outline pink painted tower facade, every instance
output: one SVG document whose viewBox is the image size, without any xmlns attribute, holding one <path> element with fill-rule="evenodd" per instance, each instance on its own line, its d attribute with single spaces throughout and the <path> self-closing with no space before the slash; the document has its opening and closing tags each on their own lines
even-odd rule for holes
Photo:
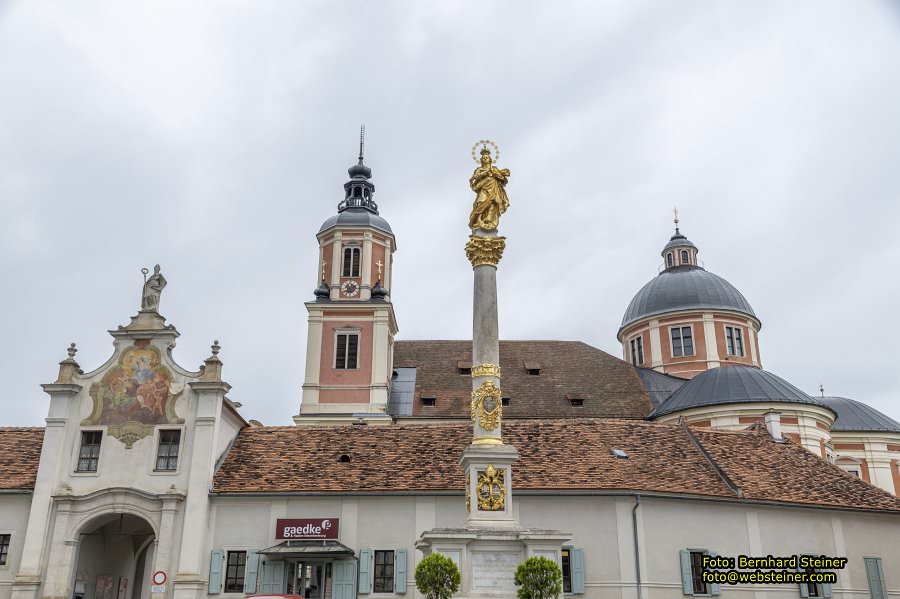
<svg viewBox="0 0 900 599">
<path fill-rule="evenodd" d="M 372 171 L 363 161 L 362 141 L 358 163 L 349 169 L 350 180 L 344 185 L 345 196 L 338 206 L 338 213 L 325 221 L 317 234 L 319 245 L 319 286 L 314 292 L 316 300 L 305 303 L 308 313 L 308 329 L 306 370 L 300 413 L 293 418 L 297 424 L 345 423 L 348 419 L 361 420 L 371 423 L 391 423 L 386 411 L 388 402 L 394 338 L 398 330 L 390 296 L 393 252 L 396 248 L 395 238 L 387 221 L 379 215 L 377 204 L 373 200 L 374 186 L 371 180 Z"/>
</svg>

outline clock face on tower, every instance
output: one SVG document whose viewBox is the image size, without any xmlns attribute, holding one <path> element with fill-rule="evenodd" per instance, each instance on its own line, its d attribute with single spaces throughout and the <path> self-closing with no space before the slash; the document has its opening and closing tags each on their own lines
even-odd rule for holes
<svg viewBox="0 0 900 599">
<path fill-rule="evenodd" d="M 359 283 L 353 280 L 348 280 L 341 284 L 341 289 L 343 294 L 348 297 L 354 297 L 358 295 L 360 288 Z"/>
</svg>

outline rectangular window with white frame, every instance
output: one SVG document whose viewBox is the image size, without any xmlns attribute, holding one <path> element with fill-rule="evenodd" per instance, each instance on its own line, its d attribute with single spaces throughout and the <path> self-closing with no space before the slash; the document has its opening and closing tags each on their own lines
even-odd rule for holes
<svg viewBox="0 0 900 599">
<path fill-rule="evenodd" d="M 102 438 L 102 431 L 82 431 L 76 472 L 97 472 Z"/>
<path fill-rule="evenodd" d="M 392 550 L 374 550 L 373 593 L 394 593 L 394 570 L 395 552 Z"/>
<path fill-rule="evenodd" d="M 741 327 L 733 326 L 725 326 L 726 348 L 726 352 L 728 356 L 745 357 L 743 336 Z"/>
<path fill-rule="evenodd" d="M 342 273 L 343 277 L 360 277 L 360 261 L 361 251 L 359 247 L 344 247 L 343 266 Z"/>
<path fill-rule="evenodd" d="M 244 593 L 244 585 L 247 551 L 228 551 L 227 554 L 224 589 L 226 593 Z"/>
<path fill-rule="evenodd" d="M 336 336 L 335 351 L 335 369 L 358 369 L 359 340 L 360 334 L 357 332 L 337 332 Z"/>
<path fill-rule="evenodd" d="M 8 556 L 10 547 L 11 539 L 11 534 L 0 534 L 0 566 L 4 566 L 8 564 Z"/>
<path fill-rule="evenodd" d="M 181 437 L 181 431 L 178 429 L 160 430 L 158 439 L 157 454 L 155 470 L 162 472 L 173 472 L 177 470 L 178 461 Z"/>
<path fill-rule="evenodd" d="M 631 358 L 633 365 L 638 366 L 642 365 L 644 362 L 643 345 L 642 336 L 638 336 L 630 340 Z"/>
<path fill-rule="evenodd" d="M 713 583 L 708 583 L 703 580 L 703 557 L 713 557 L 718 555 L 714 552 L 706 549 L 684 549 L 679 552 L 682 577 L 682 590 L 684 595 L 691 596 L 717 596 L 721 594 L 721 585 Z"/>
<path fill-rule="evenodd" d="M 670 334 L 673 357 L 694 356 L 694 344 L 692 330 L 692 326 L 682 326 L 680 327 L 670 327 Z"/>
</svg>

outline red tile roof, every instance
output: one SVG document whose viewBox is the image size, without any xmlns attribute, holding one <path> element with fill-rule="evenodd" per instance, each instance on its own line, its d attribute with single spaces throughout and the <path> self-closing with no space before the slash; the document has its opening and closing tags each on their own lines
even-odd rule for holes
<svg viewBox="0 0 900 599">
<path fill-rule="evenodd" d="M 0 490 L 30 490 L 34 488 L 41 450 L 44 432 L 43 428 L 0 427 Z"/>
<path fill-rule="evenodd" d="M 464 477 L 457 460 L 472 436 L 469 423 L 406 426 L 252 427 L 243 430 L 215 476 L 214 493 L 321 493 L 462 491 Z M 514 489 L 562 491 L 636 491 L 738 499 L 736 494 L 722 479 L 685 430 L 676 425 L 617 419 L 583 420 L 530 420 L 503 423 L 504 441 L 518 448 L 520 457 L 513 467 Z M 796 445 L 775 443 L 762 431 L 731 432 L 703 430 L 693 432 L 721 471 L 742 490 L 742 500 L 900 512 L 900 500 L 828 464 Z M 611 455 L 614 448 L 624 450 L 629 457 L 622 460 Z"/>
<path fill-rule="evenodd" d="M 575 418 L 594 417 L 643 418 L 653 410 L 646 391 L 633 366 L 620 359 L 582 342 L 566 341 L 500 341 L 500 360 L 503 395 L 511 400 L 503 410 L 505 418 Z M 471 341 L 430 341 L 396 341 L 394 349 L 394 367 L 416 367 L 416 383 L 413 410 L 413 416 L 444 418 L 468 418 L 471 388 L 471 376 L 459 373 L 459 364 L 471 364 Z M 435 407 L 422 406 L 421 397 L 436 397 Z M 526 371 L 526 364 L 540 367 L 540 374 L 532 375 Z M 583 399 L 583 407 L 573 407 L 569 399 Z"/>
</svg>

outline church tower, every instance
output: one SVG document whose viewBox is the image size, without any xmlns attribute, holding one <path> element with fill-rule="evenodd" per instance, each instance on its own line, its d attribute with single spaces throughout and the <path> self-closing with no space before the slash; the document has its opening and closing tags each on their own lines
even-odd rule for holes
<svg viewBox="0 0 900 599">
<path fill-rule="evenodd" d="M 348 169 L 350 180 L 344 184 L 345 198 L 338 204 L 337 214 L 325 220 L 317 235 L 319 246 L 318 288 L 314 290 L 315 300 L 305 303 L 308 313 L 308 331 L 306 369 L 300 413 L 294 418 L 296 424 L 318 424 L 363 419 L 371 423 L 391 423 L 386 411 L 392 370 L 393 341 L 398 329 L 390 297 L 393 252 L 396 248 L 395 238 L 387 221 L 381 217 L 373 196 L 372 170 L 364 164 L 364 139 L 361 133 L 358 163 Z"/>
</svg>

